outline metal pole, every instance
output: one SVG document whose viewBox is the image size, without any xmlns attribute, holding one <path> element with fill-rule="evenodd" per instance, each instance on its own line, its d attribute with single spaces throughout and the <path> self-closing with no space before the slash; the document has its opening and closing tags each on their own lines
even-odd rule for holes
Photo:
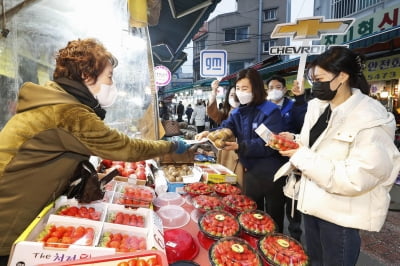
<svg viewBox="0 0 400 266">
<path fill-rule="evenodd" d="M 259 62 L 261 61 L 262 43 L 262 12 L 263 0 L 259 0 L 258 19 L 258 37 L 257 54 L 257 61 L 255 62 Z"/>
</svg>

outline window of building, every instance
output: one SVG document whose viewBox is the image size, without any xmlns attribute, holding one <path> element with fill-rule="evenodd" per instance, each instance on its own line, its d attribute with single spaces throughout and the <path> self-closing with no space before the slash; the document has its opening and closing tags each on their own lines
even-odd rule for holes
<svg viewBox="0 0 400 266">
<path fill-rule="evenodd" d="M 230 62 L 229 65 L 229 74 L 232 74 L 241 70 L 245 68 L 245 63 L 242 61 L 237 61 L 235 62 Z"/>
<path fill-rule="evenodd" d="M 342 18 L 363 10 L 382 2 L 384 0 L 332 0 L 331 2 L 331 6 L 332 18 Z"/>
<path fill-rule="evenodd" d="M 277 18 L 277 8 L 270 8 L 272 9 L 268 9 L 264 10 L 264 21 L 276 20 Z"/>
<path fill-rule="evenodd" d="M 248 40 L 249 36 L 249 29 L 246 25 L 246 27 L 239 27 L 235 28 L 227 29 L 224 30 L 225 36 L 225 42 L 239 41 L 244 40 Z"/>
<path fill-rule="evenodd" d="M 263 53 L 269 53 L 269 48 L 273 46 L 276 46 L 276 40 L 266 40 L 268 41 L 264 41 L 263 44 Z"/>
<path fill-rule="evenodd" d="M 196 55 L 199 55 L 201 51 L 205 49 L 206 47 L 206 39 L 205 37 L 200 39 L 199 39 L 195 41 L 195 47 Z"/>
</svg>

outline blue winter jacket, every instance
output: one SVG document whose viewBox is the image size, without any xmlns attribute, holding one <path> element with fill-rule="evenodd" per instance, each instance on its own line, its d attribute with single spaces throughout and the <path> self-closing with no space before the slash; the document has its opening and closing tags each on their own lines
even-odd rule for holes
<svg viewBox="0 0 400 266">
<path fill-rule="evenodd" d="M 267 144 L 256 134 L 255 129 L 261 124 L 263 124 L 273 132 L 278 133 L 282 131 L 283 127 L 282 119 L 279 107 L 275 104 L 269 101 L 266 101 L 261 104 L 256 106 L 250 105 L 251 106 L 242 105 L 232 111 L 229 117 L 221 123 L 221 128 L 230 128 L 236 137 L 239 145 L 238 155 L 240 161 L 247 170 L 250 171 L 256 168 L 258 172 L 270 172 L 272 175 L 286 160 L 277 151 L 264 145 Z"/>
<path fill-rule="evenodd" d="M 292 133 L 299 134 L 303 125 L 304 121 L 304 117 L 307 110 L 308 105 L 304 98 L 304 94 L 300 96 L 295 96 L 295 101 L 285 97 L 281 109 L 281 113 L 283 120 L 283 131 L 287 131 Z"/>
</svg>

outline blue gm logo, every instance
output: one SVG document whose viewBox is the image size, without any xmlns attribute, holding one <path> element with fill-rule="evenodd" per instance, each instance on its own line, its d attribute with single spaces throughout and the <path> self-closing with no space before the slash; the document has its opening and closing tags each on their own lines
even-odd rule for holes
<svg viewBox="0 0 400 266">
<path fill-rule="evenodd" d="M 222 77 L 226 76 L 227 72 L 227 52 L 224 50 L 202 50 L 200 53 L 200 73 L 201 77 Z"/>
</svg>

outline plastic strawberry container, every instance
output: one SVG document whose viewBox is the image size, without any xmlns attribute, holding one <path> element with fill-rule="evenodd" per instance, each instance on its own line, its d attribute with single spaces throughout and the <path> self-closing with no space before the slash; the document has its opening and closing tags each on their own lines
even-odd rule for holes
<svg viewBox="0 0 400 266">
<path fill-rule="evenodd" d="M 191 196 L 194 197 L 201 195 L 208 195 L 214 192 L 212 185 L 207 184 L 202 182 L 196 182 L 194 183 L 186 184 L 183 188 L 184 192 L 185 192 Z"/>
<path fill-rule="evenodd" d="M 263 265 L 262 260 L 255 249 L 246 241 L 240 238 L 236 237 L 226 237 L 217 241 L 213 244 L 209 250 L 209 258 L 212 266 L 227 265 L 242 265 L 261 266 Z"/>
<path fill-rule="evenodd" d="M 254 210 L 258 207 L 257 206 L 256 202 L 250 198 L 244 195 L 229 195 L 222 198 L 222 201 L 226 210 L 230 212 L 235 215 L 237 215 L 245 211 Z"/>
<path fill-rule="evenodd" d="M 69 216 L 73 217 L 88 219 L 96 221 L 101 221 L 102 219 L 103 214 L 105 211 L 105 205 L 101 204 L 67 204 L 60 206 L 55 212 L 56 215 Z"/>
<path fill-rule="evenodd" d="M 214 191 L 219 195 L 225 197 L 223 196 L 232 195 L 236 195 L 241 193 L 241 189 L 240 188 L 229 183 L 219 183 L 214 185 Z"/>
<path fill-rule="evenodd" d="M 114 195 L 113 199 L 113 203 L 118 204 L 124 205 L 127 207 L 136 208 L 140 207 L 149 208 L 151 205 L 155 197 L 154 189 L 146 186 L 137 185 L 133 185 L 128 183 L 120 183 L 117 187 L 117 191 Z"/>
<path fill-rule="evenodd" d="M 284 151 L 286 150 L 297 149 L 299 146 L 295 141 L 291 140 L 280 135 L 275 134 L 271 134 L 268 140 L 268 146 L 276 150 L 280 150 Z"/>
<path fill-rule="evenodd" d="M 258 248 L 261 253 L 270 265 L 276 266 L 283 265 L 304 266 L 309 265 L 309 259 L 302 245 L 295 239 L 283 234 L 275 233 L 262 237 L 258 243 Z"/>
<path fill-rule="evenodd" d="M 271 234 L 275 232 L 277 228 L 275 221 L 267 213 L 260 210 L 249 210 L 251 211 L 246 211 L 239 214 L 238 219 L 240 225 L 242 230 L 248 234 L 252 236 L 259 237 L 266 235 Z"/>
<path fill-rule="evenodd" d="M 129 229 L 120 225 L 114 224 L 104 224 L 104 226 L 97 246 L 100 247 L 114 248 L 116 252 L 121 253 L 134 252 L 139 251 L 143 251 L 149 249 L 147 242 L 147 235 L 148 231 L 143 228 L 135 228 Z"/>
<path fill-rule="evenodd" d="M 207 195 L 201 195 L 194 198 L 193 199 L 193 206 L 197 209 L 202 213 L 204 213 L 211 210 L 223 210 L 224 206 L 222 203 L 221 199 L 218 197 L 211 196 Z"/>
<path fill-rule="evenodd" d="M 240 230 L 239 224 L 235 216 L 228 212 L 221 210 L 215 210 L 213 211 L 209 211 L 201 216 L 198 222 L 200 231 L 208 237 L 215 240 L 225 237 L 235 236 L 239 234 Z"/>
</svg>

